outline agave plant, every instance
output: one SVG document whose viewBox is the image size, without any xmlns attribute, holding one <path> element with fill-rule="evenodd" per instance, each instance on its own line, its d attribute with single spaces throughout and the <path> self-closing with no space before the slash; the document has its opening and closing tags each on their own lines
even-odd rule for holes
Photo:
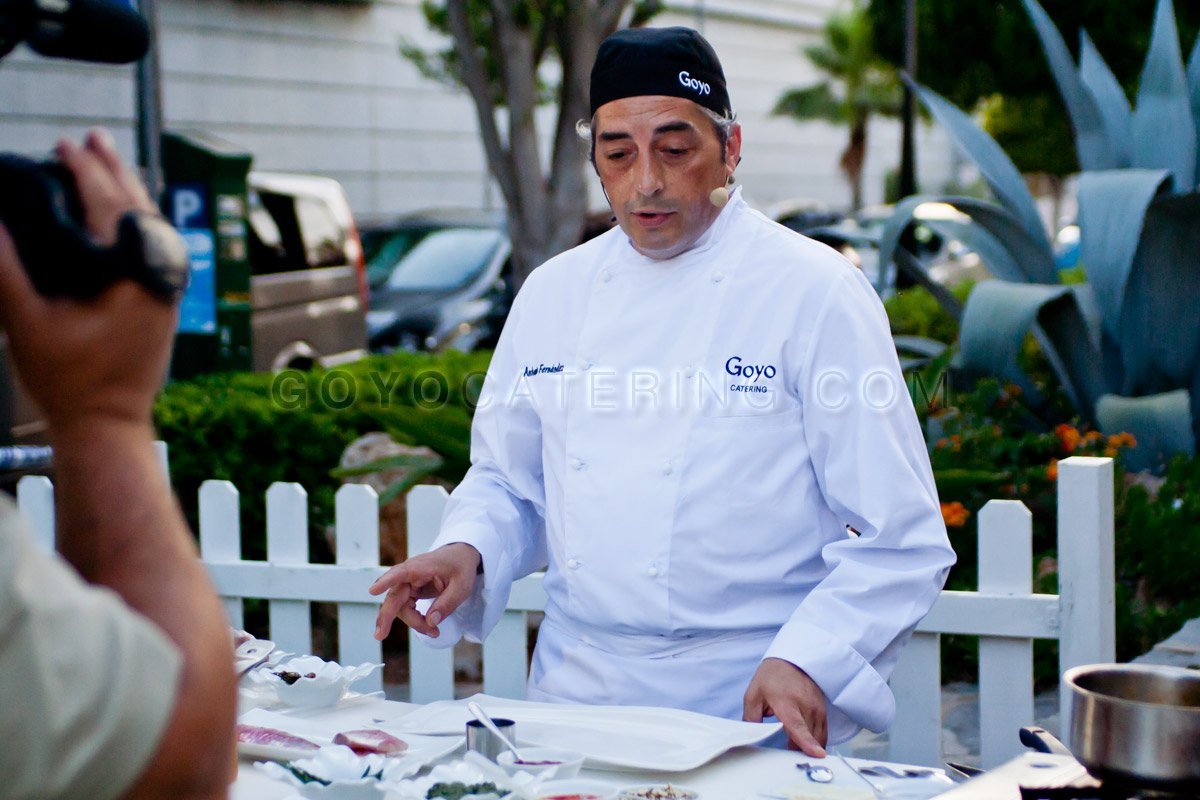
<svg viewBox="0 0 1200 800">
<path fill-rule="evenodd" d="M 1037 0 L 1024 0 L 1072 122 L 1081 173 L 1079 181 L 1081 260 L 1088 282 L 1070 286 L 1060 284 L 1049 239 L 1022 176 L 997 143 L 962 112 L 932 90 L 910 83 L 924 105 L 980 171 L 994 193 L 996 203 L 969 198 L 917 196 L 902 201 L 881 236 L 879 256 L 912 273 L 921 267 L 898 243 L 920 205 L 932 201 L 949 204 L 966 216 L 924 223 L 974 249 L 997 279 L 979 284 L 961 311 L 959 367 L 969 374 L 989 374 L 1018 384 L 1036 404 L 1040 398 L 1016 358 L 1026 337 L 1032 332 L 1082 418 L 1107 432 L 1131 431 L 1140 444 L 1126 459 L 1132 468 L 1152 467 L 1171 453 L 1195 454 L 1200 433 L 1200 171 L 1200 39 L 1185 68 L 1171 0 L 1159 0 L 1149 52 L 1142 70 L 1135 108 L 1086 33 L 1081 31 L 1080 62 L 1076 65 L 1060 34 Z"/>
</svg>

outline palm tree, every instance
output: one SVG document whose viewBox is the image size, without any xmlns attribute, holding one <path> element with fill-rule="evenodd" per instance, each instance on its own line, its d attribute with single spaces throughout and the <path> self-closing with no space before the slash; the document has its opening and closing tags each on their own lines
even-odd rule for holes
<svg viewBox="0 0 1200 800">
<path fill-rule="evenodd" d="M 871 24 L 864 0 L 853 0 L 849 11 L 832 15 L 825 24 L 823 42 L 803 48 L 803 52 L 827 79 L 809 86 L 788 90 L 778 100 L 772 113 L 802 120 L 821 120 L 850 125 L 849 143 L 840 158 L 840 166 L 852 188 L 854 211 L 862 207 L 862 173 L 866 153 L 868 123 L 872 115 L 899 116 L 902 94 L 895 69 L 880 58 L 874 50 Z"/>
</svg>

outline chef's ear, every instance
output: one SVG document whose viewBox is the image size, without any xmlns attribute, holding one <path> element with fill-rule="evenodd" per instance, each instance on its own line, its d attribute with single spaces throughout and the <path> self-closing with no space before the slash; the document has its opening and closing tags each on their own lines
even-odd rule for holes
<svg viewBox="0 0 1200 800">
<path fill-rule="evenodd" d="M 741 161 L 742 131 L 740 124 L 735 122 L 731 127 L 726 147 L 725 162 L 729 178 L 731 181 L 734 172 Z"/>
</svg>

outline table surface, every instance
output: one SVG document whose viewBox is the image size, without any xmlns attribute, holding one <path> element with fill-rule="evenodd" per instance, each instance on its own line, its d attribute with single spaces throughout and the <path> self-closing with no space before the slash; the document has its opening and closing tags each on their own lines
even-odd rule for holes
<svg viewBox="0 0 1200 800">
<path fill-rule="evenodd" d="M 866 788 L 869 784 L 850 766 L 871 763 L 856 759 L 845 761 L 835 756 L 820 760 L 809 759 L 801 753 L 765 747 L 737 747 L 704 766 L 687 772 L 608 771 L 585 769 L 579 774 L 581 778 L 592 778 L 622 785 L 669 782 L 695 789 L 707 800 L 741 800 L 788 786 L 801 786 L 805 779 L 804 773 L 795 766 L 800 761 L 813 761 L 834 771 L 834 785 Z M 299 716 L 348 727 L 362 727 L 381 720 L 396 721 L 420 706 L 374 698 L 365 698 L 337 708 L 313 712 L 299 712 Z M 297 794 L 294 788 L 269 778 L 253 766 L 253 760 L 242 758 L 239 764 L 238 777 L 231 790 L 232 800 L 281 800 Z M 443 760 L 450 761 L 462 756 L 462 747 Z M 906 797 L 921 797 L 906 793 Z"/>
</svg>

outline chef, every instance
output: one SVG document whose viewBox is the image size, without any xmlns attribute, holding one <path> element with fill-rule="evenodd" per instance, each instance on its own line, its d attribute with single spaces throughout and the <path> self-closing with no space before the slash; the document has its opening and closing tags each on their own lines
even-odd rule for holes
<svg viewBox="0 0 1200 800">
<path fill-rule="evenodd" d="M 547 603 L 528 682 L 528 699 L 550 702 L 669 706 L 746 720 L 780 719 L 793 746 L 818 757 L 862 728 L 885 730 L 895 713 L 887 679 L 909 634 L 934 601 L 953 561 L 924 443 L 879 299 L 863 275 L 833 250 L 766 220 L 729 187 L 741 156 L 742 134 L 733 117 L 721 64 L 708 42 L 689 28 L 618 31 L 602 43 L 591 74 L 591 158 L 620 227 L 548 261 L 532 273 L 516 299 L 492 361 L 472 429 L 472 467 L 451 496 L 434 549 L 388 570 L 370 589 L 384 598 L 375 635 L 385 637 L 397 617 L 438 646 L 485 638 L 504 610 L 512 582 L 544 567 Z"/>
</svg>

